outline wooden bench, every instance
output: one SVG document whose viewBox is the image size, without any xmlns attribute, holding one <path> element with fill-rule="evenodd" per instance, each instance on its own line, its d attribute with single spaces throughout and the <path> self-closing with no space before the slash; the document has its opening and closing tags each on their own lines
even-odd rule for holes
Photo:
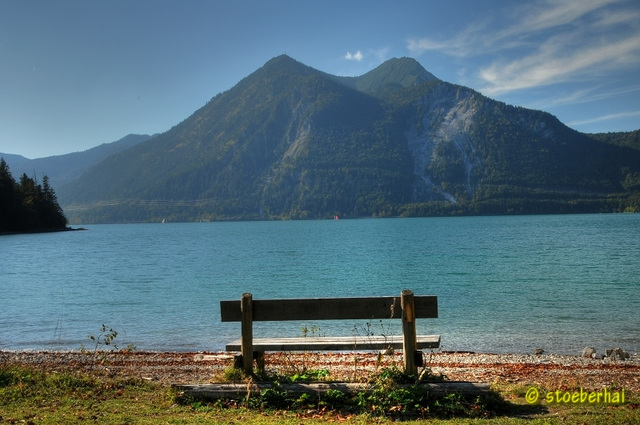
<svg viewBox="0 0 640 425">
<path fill-rule="evenodd" d="M 381 350 L 391 348 L 403 349 L 404 373 L 417 374 L 417 366 L 421 365 L 422 355 L 417 349 L 440 347 L 440 335 L 417 336 L 415 318 L 438 318 L 437 296 L 415 296 L 411 290 L 403 290 L 400 297 L 320 298 L 302 299 L 253 300 L 250 293 L 243 294 L 240 301 L 220 301 L 222 322 L 241 322 L 241 338 L 226 345 L 226 351 L 241 351 L 242 367 L 246 373 L 253 373 L 253 361 L 255 357 L 258 369 L 264 369 L 264 352 L 269 351 Z M 253 322 L 265 321 L 318 320 L 378 319 L 395 319 L 402 319 L 403 336 L 304 337 L 290 338 L 253 338 Z"/>
</svg>

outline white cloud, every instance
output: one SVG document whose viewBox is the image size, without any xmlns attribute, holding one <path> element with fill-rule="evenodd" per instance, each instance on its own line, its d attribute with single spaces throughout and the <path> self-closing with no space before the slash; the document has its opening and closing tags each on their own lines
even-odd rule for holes
<svg viewBox="0 0 640 425">
<path fill-rule="evenodd" d="M 349 52 L 345 55 L 345 59 L 349 60 L 353 60 L 360 61 L 365 57 L 359 49 L 357 52 L 353 53 Z"/>
<path fill-rule="evenodd" d="M 543 31 L 564 26 L 570 27 L 574 25 L 577 20 L 601 8 L 619 3 L 621 0 L 568 0 L 559 2 L 552 0 L 542 0 L 532 3 L 522 3 L 506 12 L 500 19 L 512 24 L 502 28 L 499 20 L 482 18 L 465 28 L 457 30 L 455 37 L 442 40 L 436 40 L 430 37 L 412 38 L 407 41 L 407 48 L 415 54 L 420 54 L 426 51 L 437 51 L 454 56 L 473 56 L 507 50 L 533 44 L 528 38 L 538 35 Z M 626 11 L 619 13 L 602 11 L 602 15 L 597 22 L 590 24 L 597 27 L 598 22 L 604 23 L 607 28 L 615 24 L 633 22 L 636 18 L 635 13 Z"/>
<path fill-rule="evenodd" d="M 371 53 L 377 60 L 382 62 L 383 61 L 387 59 L 389 52 L 389 47 L 384 47 L 376 50 L 372 50 Z"/>
<path fill-rule="evenodd" d="M 489 29 L 490 23 L 481 21 L 474 23 L 468 27 L 458 31 L 456 37 L 444 40 L 436 40 L 430 37 L 414 38 L 407 39 L 407 49 L 413 53 L 419 55 L 427 51 L 438 51 L 451 56 L 464 57 L 478 53 L 477 49 L 487 44 L 486 39 L 490 33 Z"/>
<path fill-rule="evenodd" d="M 640 111 L 632 111 L 630 112 L 625 112 L 613 114 L 609 114 L 602 116 L 580 121 L 574 121 L 567 124 L 567 125 L 572 126 L 578 126 L 583 125 L 612 120 L 619 119 L 627 118 L 640 117 Z"/>
<path fill-rule="evenodd" d="M 558 93 L 552 98 L 542 99 L 527 106 L 537 109 L 543 109 L 555 106 L 572 105 L 591 102 L 600 102 L 604 100 L 608 100 L 628 95 L 631 93 L 640 92 L 640 85 L 628 85 L 620 87 L 608 88 L 604 85 L 591 85 L 574 91 L 570 93 Z"/>
<path fill-rule="evenodd" d="M 506 32 L 505 36 L 545 30 L 571 24 L 584 16 L 604 7 L 614 5 L 621 0 L 566 0 L 562 1 L 550 0 L 545 1 L 534 3 L 530 6 L 525 6 L 521 9 L 514 9 L 514 13 L 513 18 L 517 21 Z"/>
<path fill-rule="evenodd" d="M 434 50 L 444 50 L 453 47 L 456 43 L 452 40 L 441 42 L 435 41 L 425 37 L 426 38 L 414 39 L 409 39 L 407 43 L 407 48 L 411 51 L 418 54 L 425 51 Z"/>
<path fill-rule="evenodd" d="M 568 1 L 541 0 L 533 3 L 519 3 L 498 19 L 478 21 L 459 31 L 455 37 L 445 40 L 438 40 L 428 37 L 409 39 L 406 47 L 415 54 L 433 51 L 465 59 L 473 58 L 482 60 L 484 55 L 491 61 L 478 69 L 482 93 L 496 95 L 569 81 L 583 81 L 608 75 L 617 70 L 631 70 L 640 66 L 640 12 L 637 7 L 628 7 L 633 3 L 627 0 L 574 0 Z"/>
<path fill-rule="evenodd" d="M 574 46 L 570 49 L 571 43 L 564 43 L 556 38 L 551 38 L 541 46 L 538 50 L 527 56 L 513 60 L 507 63 L 495 63 L 479 71 L 481 79 L 489 85 L 480 90 L 485 94 L 494 95 L 501 94 L 517 90 L 549 85 L 579 78 L 592 77 L 605 74 L 609 70 L 627 62 L 627 58 L 635 56 L 633 62 L 637 62 L 640 57 L 640 37 L 633 37 L 606 43 L 596 46 Z"/>
</svg>

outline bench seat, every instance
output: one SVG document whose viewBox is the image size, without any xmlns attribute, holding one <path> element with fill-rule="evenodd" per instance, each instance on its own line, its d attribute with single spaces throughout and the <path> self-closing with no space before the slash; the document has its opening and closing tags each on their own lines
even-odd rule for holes
<svg viewBox="0 0 640 425">
<path fill-rule="evenodd" d="M 264 353 L 268 351 L 274 352 L 283 351 L 368 351 L 394 349 L 401 349 L 403 353 L 404 372 L 409 375 L 417 375 L 417 366 L 423 363 L 421 348 L 440 348 L 440 335 L 416 336 L 416 318 L 438 318 L 437 296 L 424 295 L 415 296 L 411 290 L 403 290 L 399 296 L 330 298 L 301 298 L 253 300 L 252 294 L 244 292 L 240 300 L 220 300 L 221 322 L 241 322 L 241 338 L 226 345 L 226 351 L 239 351 L 241 355 L 235 356 L 234 367 L 241 368 L 248 374 L 253 374 L 254 359 L 259 370 L 264 370 Z M 373 320 L 401 319 L 402 323 L 402 336 L 352 336 L 334 337 L 262 338 L 253 338 L 253 322 L 273 321 L 357 320 Z"/>
<path fill-rule="evenodd" d="M 403 336 L 397 336 L 385 337 L 383 336 L 349 336 L 345 337 L 304 337 L 282 338 L 253 338 L 253 350 L 258 352 L 275 351 L 318 351 L 347 350 L 354 351 L 361 350 L 365 351 L 370 350 L 383 350 L 388 348 L 403 349 Z M 440 346 L 440 335 L 418 335 L 416 338 L 416 349 L 437 348 Z M 226 351 L 241 351 L 241 338 L 227 344 Z"/>
</svg>

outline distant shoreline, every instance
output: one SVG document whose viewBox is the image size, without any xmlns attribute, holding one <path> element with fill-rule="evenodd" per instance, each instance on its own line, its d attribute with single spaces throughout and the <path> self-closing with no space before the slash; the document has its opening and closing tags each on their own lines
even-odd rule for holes
<svg viewBox="0 0 640 425">
<path fill-rule="evenodd" d="M 66 227 L 62 229 L 46 229 L 30 230 L 17 232 L 0 232 L 0 236 L 11 235 L 31 234 L 50 233 L 62 232 L 73 231 L 83 231 L 88 229 L 81 227 L 78 228 Z"/>
</svg>

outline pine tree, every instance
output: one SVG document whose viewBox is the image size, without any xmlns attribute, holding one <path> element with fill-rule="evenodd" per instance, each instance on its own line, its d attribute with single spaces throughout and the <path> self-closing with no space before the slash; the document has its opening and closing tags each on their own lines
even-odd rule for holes
<svg viewBox="0 0 640 425">
<path fill-rule="evenodd" d="M 19 184 L 14 180 L 4 159 L 0 157 L 0 232 L 24 232 L 65 229 L 67 220 L 58 202 L 54 190 L 50 185 L 48 177 L 44 176 L 42 185 L 38 184 L 36 180 L 31 178 L 24 174 L 20 177 Z"/>
<path fill-rule="evenodd" d="M 67 219 L 64 215 L 63 211 L 58 202 L 57 197 L 52 187 L 50 186 L 48 176 L 43 176 L 42 191 L 42 206 L 40 212 L 41 221 L 45 228 L 53 229 L 66 227 L 67 223 Z"/>
<path fill-rule="evenodd" d="M 0 232 L 4 232 L 13 231 L 12 227 L 17 221 L 19 217 L 19 211 L 21 204 L 17 188 L 16 183 L 11 174 L 8 166 L 3 158 L 0 158 Z"/>
</svg>

